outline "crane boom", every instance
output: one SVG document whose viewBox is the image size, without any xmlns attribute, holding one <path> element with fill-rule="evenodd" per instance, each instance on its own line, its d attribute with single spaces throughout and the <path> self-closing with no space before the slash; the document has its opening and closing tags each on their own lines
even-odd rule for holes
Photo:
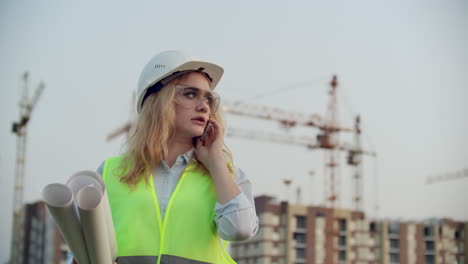
<svg viewBox="0 0 468 264">
<path fill-rule="evenodd" d="M 236 115 L 246 116 L 260 119 L 277 121 L 285 127 L 290 128 L 297 126 L 315 127 L 324 130 L 333 131 L 354 132 L 354 129 L 350 128 L 333 126 L 326 124 L 321 116 L 317 114 L 305 114 L 294 112 L 290 112 L 280 108 L 248 104 L 237 101 L 225 101 L 223 104 L 223 110 L 228 113 Z"/>
<path fill-rule="evenodd" d="M 316 114 L 306 115 L 305 114 L 289 112 L 282 109 L 267 106 L 263 106 L 248 104 L 242 102 L 236 101 L 225 101 L 223 104 L 224 110 L 225 112 L 237 115 L 247 116 L 260 119 L 269 120 L 279 121 L 283 126 L 288 127 L 293 127 L 297 125 L 310 126 L 315 127 L 319 126 L 323 122 L 320 116 Z"/>
<path fill-rule="evenodd" d="M 456 171 L 440 174 L 427 177 L 426 182 L 426 184 L 433 184 L 446 181 L 462 179 L 463 178 L 468 177 L 468 168 L 467 168 Z"/>
<path fill-rule="evenodd" d="M 230 137 L 237 137 L 249 139 L 258 140 L 269 142 L 302 146 L 304 146 L 310 149 L 318 148 L 319 146 L 316 142 L 315 138 L 311 137 L 303 136 L 295 136 L 276 133 L 268 133 L 260 131 L 249 130 L 229 127 L 226 135 Z"/>
</svg>

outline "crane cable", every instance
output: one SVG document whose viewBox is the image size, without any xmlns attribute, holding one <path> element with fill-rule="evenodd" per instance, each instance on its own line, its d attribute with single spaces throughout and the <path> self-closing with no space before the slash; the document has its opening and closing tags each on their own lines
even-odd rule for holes
<svg viewBox="0 0 468 264">
<path fill-rule="evenodd" d="M 266 91 L 261 93 L 259 93 L 251 97 L 244 99 L 244 101 L 251 101 L 265 98 L 266 97 L 283 93 L 301 88 L 309 87 L 314 85 L 318 83 L 323 83 L 325 79 L 324 75 L 323 77 L 318 77 L 312 80 L 299 82 L 288 86 L 289 87 L 283 87 L 283 86 L 270 91 Z"/>
</svg>

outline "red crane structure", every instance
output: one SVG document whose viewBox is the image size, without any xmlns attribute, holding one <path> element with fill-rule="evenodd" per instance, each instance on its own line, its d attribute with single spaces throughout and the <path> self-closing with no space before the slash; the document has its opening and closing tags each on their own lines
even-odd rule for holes
<svg viewBox="0 0 468 264">
<path fill-rule="evenodd" d="M 362 154 L 375 156 L 375 152 L 364 151 L 361 146 L 361 138 L 360 117 L 356 116 L 354 128 L 341 127 L 338 120 L 337 99 L 336 91 L 338 84 L 337 77 L 334 75 L 330 83 L 330 88 L 329 92 L 330 100 L 327 106 L 325 118 L 320 117 L 317 113 L 308 115 L 300 113 L 293 113 L 285 111 L 281 109 L 263 106 L 251 105 L 240 102 L 225 102 L 224 106 L 227 113 L 266 120 L 278 121 L 282 126 L 289 128 L 300 126 L 313 127 L 319 129 L 319 133 L 315 137 L 305 136 L 297 137 L 280 134 L 276 134 L 261 132 L 249 131 L 241 129 L 229 128 L 227 132 L 227 136 L 240 137 L 250 139 L 262 140 L 271 142 L 304 146 L 310 149 L 325 149 L 325 187 L 324 198 L 326 206 L 332 207 L 336 207 L 340 199 L 339 192 L 340 188 L 339 165 L 339 152 L 344 151 L 348 152 L 347 163 L 354 168 L 353 202 L 355 210 L 362 210 L 363 205 L 362 200 L 363 187 L 362 178 Z M 339 132 L 349 132 L 354 133 L 354 144 L 340 144 L 339 137 Z"/>
</svg>

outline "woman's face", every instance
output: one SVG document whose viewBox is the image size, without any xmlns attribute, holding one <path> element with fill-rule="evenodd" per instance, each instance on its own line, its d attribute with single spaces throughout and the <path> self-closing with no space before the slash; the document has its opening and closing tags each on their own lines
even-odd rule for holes
<svg viewBox="0 0 468 264">
<path fill-rule="evenodd" d="M 201 98 L 203 95 L 211 92 L 208 81 L 204 75 L 196 72 L 186 74 L 186 76 L 176 83 L 176 87 L 180 88 L 181 87 L 186 87 L 199 88 L 197 89 L 193 89 L 185 88 L 184 92 L 180 92 L 176 90 L 175 99 L 175 110 L 176 114 L 175 127 L 175 134 L 176 138 L 185 138 L 190 141 L 194 137 L 202 135 L 210 114 L 210 109 L 208 103 L 203 100 L 198 100 L 197 96 Z M 198 94 L 191 92 L 196 90 Z"/>
</svg>

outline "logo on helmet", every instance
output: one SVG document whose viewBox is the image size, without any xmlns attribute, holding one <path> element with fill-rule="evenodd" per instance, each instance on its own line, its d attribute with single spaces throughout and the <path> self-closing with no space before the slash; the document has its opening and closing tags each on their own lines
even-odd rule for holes
<svg viewBox="0 0 468 264">
<path fill-rule="evenodd" d="M 155 64 L 154 68 L 157 69 L 161 68 L 165 68 L 167 66 L 165 65 L 159 64 Z"/>
</svg>

